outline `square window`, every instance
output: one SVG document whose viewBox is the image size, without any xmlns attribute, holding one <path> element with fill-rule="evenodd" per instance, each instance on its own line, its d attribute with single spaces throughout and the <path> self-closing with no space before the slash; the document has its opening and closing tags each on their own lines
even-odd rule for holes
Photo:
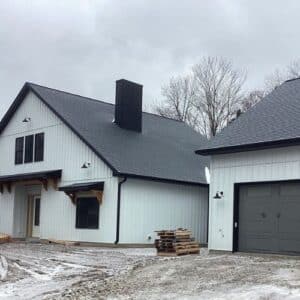
<svg viewBox="0 0 300 300">
<path fill-rule="evenodd" d="M 98 198 L 90 197 L 84 197 L 80 198 L 77 198 L 76 217 L 76 228 L 97 229 L 99 228 L 99 203 L 97 199 Z"/>
</svg>

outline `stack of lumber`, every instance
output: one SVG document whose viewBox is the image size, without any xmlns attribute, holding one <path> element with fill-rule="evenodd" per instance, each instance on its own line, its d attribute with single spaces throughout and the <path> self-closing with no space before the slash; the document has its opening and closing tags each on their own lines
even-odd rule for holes
<svg viewBox="0 0 300 300">
<path fill-rule="evenodd" d="M 167 230 L 155 231 L 160 238 L 155 240 L 155 246 L 157 250 L 157 255 L 162 256 L 174 256 L 192 254 L 199 254 L 200 250 L 199 242 L 198 244 L 191 236 L 191 231 L 184 229 L 180 229 L 174 230 Z"/>
<path fill-rule="evenodd" d="M 6 234 L 0 233 L 0 244 L 9 242 L 10 240 L 10 236 Z"/>
</svg>

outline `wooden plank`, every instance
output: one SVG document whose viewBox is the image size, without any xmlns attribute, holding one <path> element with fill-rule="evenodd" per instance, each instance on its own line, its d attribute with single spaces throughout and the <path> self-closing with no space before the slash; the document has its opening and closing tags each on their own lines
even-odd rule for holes
<svg viewBox="0 0 300 300">
<path fill-rule="evenodd" d="M 0 244 L 9 242 L 11 240 L 10 236 L 6 234 L 0 233 Z"/>
<path fill-rule="evenodd" d="M 63 245 L 68 246 L 73 246 L 80 245 L 80 243 L 79 242 L 69 241 L 62 240 L 48 239 L 48 242 L 51 243 Z"/>
</svg>

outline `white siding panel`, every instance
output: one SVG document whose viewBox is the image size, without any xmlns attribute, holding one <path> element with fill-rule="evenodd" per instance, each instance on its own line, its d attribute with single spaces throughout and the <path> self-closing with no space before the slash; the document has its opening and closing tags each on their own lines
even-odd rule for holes
<svg viewBox="0 0 300 300">
<path fill-rule="evenodd" d="M 208 188 L 183 185 L 161 183 L 152 181 L 147 181 L 136 179 L 128 179 L 122 186 L 121 208 L 120 231 L 120 243 L 153 243 L 155 237 L 154 230 L 184 228 L 191 229 L 196 239 L 202 243 L 207 243 L 207 222 Z M 148 234 L 153 238 L 148 240 Z"/>
<path fill-rule="evenodd" d="M 0 233 L 5 233 L 11 235 L 13 235 L 13 226 L 14 206 L 14 188 L 12 188 L 12 193 L 6 193 L 8 192 L 3 193 L 0 197 Z"/>
<path fill-rule="evenodd" d="M 24 186 L 22 185 L 15 185 L 15 193 L 11 193 L 12 199 L 14 195 L 14 229 L 13 236 L 19 238 L 25 238 L 26 236 L 27 220 L 27 207 L 28 203 L 26 195 L 26 190 Z"/>
<path fill-rule="evenodd" d="M 100 207 L 100 226 L 98 230 L 76 229 L 75 222 L 76 208 L 63 192 L 55 191 L 50 187 L 47 192 L 42 188 L 40 226 L 41 238 L 49 238 L 95 242 L 115 242 L 117 188 L 118 178 L 113 177 L 111 169 L 84 143 L 51 111 L 33 93 L 29 93 L 3 132 L 0 137 L 0 156 L 1 164 L 0 175 L 5 175 L 62 169 L 62 179 L 59 185 L 64 185 L 81 182 L 105 181 L 103 203 Z M 26 204 L 22 202 L 22 194 L 20 189 L 15 195 L 14 188 L 11 194 L 6 191 L 0 197 L 0 232 L 12 234 L 16 237 L 24 236 L 24 223 L 21 218 L 26 210 Z M 45 132 L 44 158 L 43 162 L 14 165 L 15 138 L 40 132 Z M 87 161 L 91 162 L 91 167 L 87 169 L 81 169 L 82 164 Z M 21 121 L 26 117 L 30 117 L 31 121 L 27 124 Z M 20 217 L 21 219 L 13 225 L 13 215 L 16 219 Z M 16 203 L 14 212 L 14 202 Z"/>
<path fill-rule="evenodd" d="M 84 181 L 89 180 L 91 181 L 111 177 L 112 173 L 109 167 L 99 159 L 97 155 L 87 146 L 65 125 L 33 94 L 29 93 L 5 129 L 0 138 L 0 157 L 6 158 L 1 160 L 1 165 L 0 174 L 3 175 L 32 172 L 36 172 L 46 170 L 63 169 L 63 182 Z M 38 133 L 45 132 L 44 161 L 18 165 L 14 165 L 14 157 L 15 141 L 16 137 Z M 90 169 L 81 169 L 82 164 L 86 161 L 92 162 Z M 22 123 L 23 117 L 31 117 L 30 123 Z"/>
<path fill-rule="evenodd" d="M 233 228 L 233 212 L 234 190 L 234 183 L 264 181 L 272 181 L 283 180 L 300 179 L 300 146 L 294 146 L 292 147 L 264 150 L 230 154 L 218 155 L 212 157 L 211 166 L 210 205 L 209 244 L 209 248 L 217 250 L 232 250 Z M 212 199 L 217 191 L 224 191 L 224 199 Z"/>
<path fill-rule="evenodd" d="M 57 239 L 88 242 L 111 243 L 115 242 L 116 222 L 117 200 L 117 191 L 118 179 L 115 177 L 105 180 L 104 192 L 102 204 L 100 205 L 99 220 L 99 229 L 75 229 L 76 213 L 76 207 L 66 195 L 62 192 L 57 192 L 51 188 L 47 191 L 43 190 L 42 193 L 40 222 L 41 238 L 44 239 Z"/>
</svg>

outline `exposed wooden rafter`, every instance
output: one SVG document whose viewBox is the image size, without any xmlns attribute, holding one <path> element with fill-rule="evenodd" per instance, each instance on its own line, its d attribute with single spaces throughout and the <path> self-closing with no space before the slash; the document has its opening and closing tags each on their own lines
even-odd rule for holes
<svg viewBox="0 0 300 300">
<path fill-rule="evenodd" d="M 100 205 L 101 203 L 102 205 L 103 191 L 95 190 L 93 190 L 91 191 L 93 195 L 95 195 Z"/>
<path fill-rule="evenodd" d="M 65 193 L 70 199 L 73 204 L 76 205 L 76 192 L 65 192 Z"/>
</svg>

